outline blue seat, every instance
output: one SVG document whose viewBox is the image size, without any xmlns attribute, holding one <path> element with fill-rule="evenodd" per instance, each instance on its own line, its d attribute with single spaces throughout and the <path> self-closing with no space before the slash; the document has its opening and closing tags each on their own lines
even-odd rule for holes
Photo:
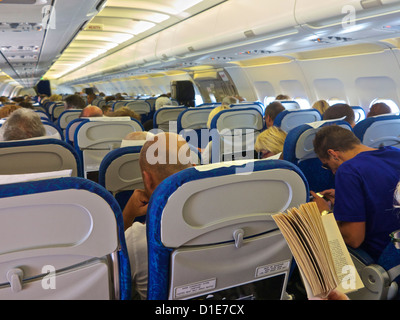
<svg viewBox="0 0 400 320">
<path fill-rule="evenodd" d="M 227 161 L 243 159 L 252 159 L 257 158 L 254 149 L 255 142 L 258 136 L 264 128 L 264 123 L 262 114 L 256 108 L 231 108 L 220 112 L 211 120 L 210 133 L 212 138 L 211 159 L 212 163 L 223 161 Z"/>
<path fill-rule="evenodd" d="M 197 298 L 232 299 L 243 298 L 244 294 L 249 299 L 283 299 L 292 262 L 292 255 L 283 237 L 271 216 L 278 212 L 284 212 L 289 208 L 297 206 L 308 201 L 309 189 L 305 177 L 295 165 L 282 160 L 249 160 L 243 161 L 208 165 L 186 169 L 164 180 L 155 190 L 150 200 L 146 222 L 149 260 L 148 300 L 172 300 Z"/>
<path fill-rule="evenodd" d="M 74 110 L 75 109 L 69 109 L 71 110 L 66 110 L 61 113 L 58 118 L 56 124 L 63 130 L 64 134 L 68 124 L 73 120 L 79 118 L 80 114 L 81 114 L 82 110 L 78 109 Z"/>
<path fill-rule="evenodd" d="M 265 113 L 265 108 L 263 104 L 259 102 L 244 102 L 246 103 L 234 104 L 230 105 L 231 108 L 253 108 L 257 109 L 263 116 Z"/>
<path fill-rule="evenodd" d="M 125 147 L 111 151 L 105 156 L 100 165 L 99 170 L 99 184 L 112 193 L 117 200 L 122 210 L 124 208 L 132 193 L 136 189 L 144 189 L 142 177 L 139 162 L 139 157 L 142 146 L 133 146 L 131 147 Z"/>
<path fill-rule="evenodd" d="M 67 143 L 58 139 L 44 137 L 41 139 L 31 139 L 16 141 L 0 142 L 0 174 L 18 174 L 57 171 L 71 169 L 73 177 L 83 177 L 82 164 L 78 155 L 74 149 Z"/>
<path fill-rule="evenodd" d="M 366 252 L 361 249 L 354 249 L 349 247 L 349 251 L 357 270 L 360 275 L 365 287 L 356 292 L 349 294 L 349 298 L 356 300 L 398 300 L 400 297 L 399 289 L 400 277 L 400 250 L 394 247 L 393 243 L 389 243 L 377 261 L 374 261 Z"/>
<path fill-rule="evenodd" d="M 364 109 L 362 107 L 358 106 L 352 106 L 351 108 L 353 109 L 355 117 L 355 122 L 356 124 L 365 119 L 366 119 L 366 113 Z"/>
<path fill-rule="evenodd" d="M 120 147 L 122 141 L 127 134 L 136 131 L 143 131 L 143 126 L 135 119 L 128 117 L 114 118 L 97 117 L 93 118 L 88 118 L 80 121 L 75 130 L 74 137 L 74 147 L 81 159 L 83 165 L 84 175 L 86 177 L 88 172 L 94 172 L 98 171 L 102 160 L 108 152 Z"/>
<path fill-rule="evenodd" d="M 153 117 L 153 128 L 155 129 L 159 129 L 165 132 L 173 132 L 177 133 L 177 120 L 181 112 L 186 111 L 187 107 L 180 106 L 176 106 L 174 107 L 163 107 L 156 111 Z M 169 123 L 172 122 L 171 124 Z"/>
<path fill-rule="evenodd" d="M 327 121 L 317 122 L 313 124 L 303 124 L 291 130 L 288 134 L 285 141 L 283 151 L 283 159 L 288 161 L 298 166 L 302 171 L 306 177 L 311 190 L 317 192 L 334 188 L 334 176 L 331 171 L 322 168 L 322 163 L 314 152 L 313 141 L 318 130 L 325 126 L 335 124 L 339 125 L 351 130 L 351 126 L 345 121 L 340 120 L 338 121 Z"/>
<path fill-rule="evenodd" d="M 2 238 L 0 245 L 1 256 L 0 263 L 0 300 L 103 300 L 116 299 L 127 300 L 131 298 L 131 284 L 130 267 L 124 235 L 122 213 L 115 199 L 103 188 L 94 182 L 81 178 L 70 177 L 10 184 L 0 186 L 0 231 Z"/>
<path fill-rule="evenodd" d="M 284 100 L 282 101 L 278 101 L 283 105 L 286 110 L 297 110 L 301 109 L 301 108 L 298 102 L 294 101 Z"/>
<path fill-rule="evenodd" d="M 181 112 L 178 117 L 177 122 L 177 132 L 182 136 L 187 139 L 190 144 L 198 148 L 204 149 L 207 145 L 209 141 L 209 137 L 207 125 L 208 118 L 210 113 L 215 107 L 198 107 L 196 108 L 189 108 Z"/>
<path fill-rule="evenodd" d="M 360 140 L 364 144 L 370 147 L 377 148 L 384 146 L 389 146 L 400 147 L 400 115 L 382 115 L 368 118 L 357 123 L 353 130 L 355 134 Z"/>
<path fill-rule="evenodd" d="M 276 117 L 274 121 L 274 125 L 280 128 L 287 133 L 294 128 L 300 125 L 314 122 L 321 121 L 322 117 L 318 110 L 314 109 L 299 109 L 297 110 L 285 110 L 279 113 Z"/>
</svg>

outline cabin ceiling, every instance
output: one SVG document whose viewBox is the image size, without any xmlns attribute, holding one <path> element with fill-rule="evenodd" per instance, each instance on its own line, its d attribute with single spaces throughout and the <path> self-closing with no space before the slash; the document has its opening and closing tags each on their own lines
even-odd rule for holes
<svg viewBox="0 0 400 320">
<path fill-rule="evenodd" d="M 219 68 L 235 64 L 243 66 L 274 61 L 280 57 L 287 59 L 316 58 L 330 55 L 330 47 L 334 55 L 348 50 L 336 49 L 347 45 L 356 53 L 366 49 L 365 43 L 384 48 L 399 48 L 400 26 L 400 0 L 326 0 L 317 2 L 313 0 L 198 0 L 0 0 L 0 74 L 4 82 L 13 82 L 22 87 L 33 87 L 43 77 L 64 85 L 68 85 L 149 74 L 166 74 L 173 71 L 187 71 L 194 67 L 205 65 L 211 68 Z M 316 49 L 317 53 L 307 54 Z"/>
<path fill-rule="evenodd" d="M 112 0 L 108 0 L 103 10 L 88 23 L 64 52 L 46 75 L 46 77 L 56 79 L 82 66 L 118 51 L 131 45 L 149 36 L 167 28 L 221 3 L 227 0 Z"/>
</svg>

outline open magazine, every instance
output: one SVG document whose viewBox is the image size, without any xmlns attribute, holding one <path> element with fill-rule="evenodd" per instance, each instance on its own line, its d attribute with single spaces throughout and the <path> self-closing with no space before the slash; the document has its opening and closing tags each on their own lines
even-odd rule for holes
<svg viewBox="0 0 400 320">
<path fill-rule="evenodd" d="M 351 258 L 336 222 L 333 213 L 321 215 L 315 202 L 311 202 L 302 205 L 298 208 L 293 208 L 284 213 L 280 213 L 272 216 L 282 233 L 297 263 L 304 282 L 307 293 L 309 298 L 318 297 L 325 298 L 334 288 L 344 293 L 349 293 L 360 289 L 364 286 Z"/>
</svg>

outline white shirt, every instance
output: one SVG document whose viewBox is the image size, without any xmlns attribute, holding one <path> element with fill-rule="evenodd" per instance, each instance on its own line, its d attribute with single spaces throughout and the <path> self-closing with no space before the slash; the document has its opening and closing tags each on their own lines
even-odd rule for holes
<svg viewBox="0 0 400 320">
<path fill-rule="evenodd" d="M 132 282 L 133 290 L 136 290 L 139 294 L 142 300 L 147 300 L 148 269 L 147 239 L 146 232 L 146 225 L 139 222 L 135 222 L 134 224 L 125 231 L 125 236 L 128 253 L 130 262 L 131 270 Z"/>
</svg>

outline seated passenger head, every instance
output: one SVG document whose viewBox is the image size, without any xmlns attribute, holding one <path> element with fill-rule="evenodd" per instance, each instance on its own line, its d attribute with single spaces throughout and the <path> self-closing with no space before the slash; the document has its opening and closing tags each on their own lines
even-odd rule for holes
<svg viewBox="0 0 400 320">
<path fill-rule="evenodd" d="M 368 113 L 367 117 L 373 117 L 378 115 L 389 114 L 392 112 L 390 107 L 387 104 L 383 103 L 377 103 L 373 105 L 372 105 Z"/>
<path fill-rule="evenodd" d="M 281 94 L 280 94 L 274 99 L 277 100 L 281 100 L 279 101 L 287 100 L 291 100 L 291 97 L 287 95 Z"/>
<path fill-rule="evenodd" d="M 212 128 L 211 127 L 211 123 L 213 118 L 220 112 L 224 110 L 227 110 L 231 108 L 227 105 L 216 106 L 213 110 L 212 109 L 208 117 L 207 126 L 208 129 Z"/>
<path fill-rule="evenodd" d="M 330 106 L 327 101 L 323 100 L 318 100 L 320 101 L 316 101 L 313 105 L 312 108 L 317 110 L 319 111 L 322 116 L 329 107 Z"/>
<path fill-rule="evenodd" d="M 280 153 L 283 152 L 283 148 L 287 133 L 278 127 L 272 126 L 265 130 L 257 137 L 255 145 L 255 151 L 261 153 L 261 158 L 267 158 Z"/>
<path fill-rule="evenodd" d="M 222 101 L 222 105 L 226 105 L 229 106 L 233 104 L 238 104 L 239 102 L 239 101 L 236 97 L 230 96 L 225 97 Z"/>
<path fill-rule="evenodd" d="M 165 106 L 172 106 L 172 102 L 171 99 L 165 96 L 160 96 L 162 97 L 157 98 L 155 104 L 155 110 L 159 110 L 161 108 Z"/>
<path fill-rule="evenodd" d="M 90 106 L 85 107 L 82 111 L 79 117 L 81 118 L 84 117 L 102 117 L 103 115 L 103 111 L 99 107 L 90 105 Z"/>
<path fill-rule="evenodd" d="M 137 120 L 140 122 L 141 120 L 141 116 L 134 111 L 125 106 L 115 111 L 108 112 L 107 115 L 107 116 L 114 117 L 121 117 L 128 116 Z"/>
<path fill-rule="evenodd" d="M 278 114 L 286 109 L 284 107 L 279 101 L 274 101 L 267 106 L 265 110 L 265 120 L 267 128 L 273 126 L 274 121 Z"/>
<path fill-rule="evenodd" d="M 154 134 L 150 132 L 144 131 L 135 131 L 137 132 L 132 132 L 128 134 L 124 137 L 124 140 L 146 140 L 154 136 Z"/>
<path fill-rule="evenodd" d="M 46 131 L 41 120 L 39 115 L 33 110 L 24 108 L 19 109 L 14 111 L 3 125 L 3 138 L 5 141 L 20 140 L 38 137 L 44 136 L 46 135 Z"/>
<path fill-rule="evenodd" d="M 337 169 L 340 162 L 333 153 L 340 151 L 341 152 L 351 151 L 352 150 L 361 144 L 360 140 L 356 137 L 354 133 L 350 130 L 337 125 L 330 125 L 320 129 L 316 134 L 315 138 L 313 142 L 314 151 L 323 164 L 327 164 L 334 174 Z"/>
<path fill-rule="evenodd" d="M 64 103 L 65 109 L 84 109 L 86 105 L 85 100 L 84 102 L 83 98 L 78 95 L 74 94 L 75 95 L 71 95 L 66 98 L 65 99 Z"/>
<path fill-rule="evenodd" d="M 184 138 L 177 134 L 168 132 L 166 133 L 163 132 L 149 138 L 143 146 L 141 150 L 139 161 L 146 192 L 150 196 L 157 186 L 165 179 L 173 174 L 178 172 L 184 169 L 192 167 L 192 163 L 190 148 L 188 144 Z"/>
<path fill-rule="evenodd" d="M 348 122 L 353 128 L 355 125 L 355 115 L 353 110 L 349 105 L 345 104 L 335 104 L 327 109 L 323 115 L 323 120 L 328 120 L 339 119 L 345 117 L 344 121 Z"/>
</svg>

